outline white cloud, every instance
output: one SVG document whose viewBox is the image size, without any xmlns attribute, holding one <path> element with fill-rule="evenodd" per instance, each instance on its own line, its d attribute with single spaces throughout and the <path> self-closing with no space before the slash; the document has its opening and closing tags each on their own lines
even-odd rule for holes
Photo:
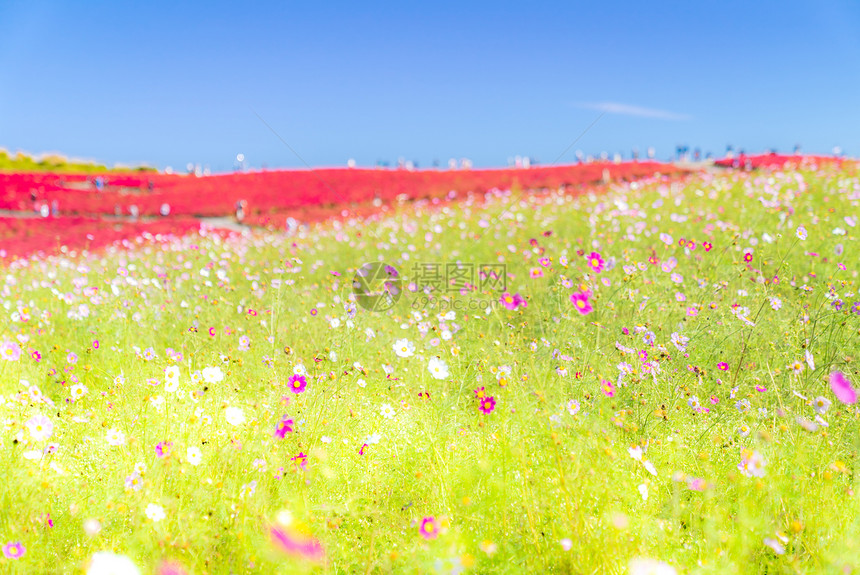
<svg viewBox="0 0 860 575">
<path fill-rule="evenodd" d="M 575 107 L 587 109 L 595 110 L 610 114 L 678 121 L 691 119 L 691 116 L 684 114 L 680 114 L 663 110 L 649 108 L 615 102 L 595 102 L 591 103 L 578 103 Z"/>
</svg>

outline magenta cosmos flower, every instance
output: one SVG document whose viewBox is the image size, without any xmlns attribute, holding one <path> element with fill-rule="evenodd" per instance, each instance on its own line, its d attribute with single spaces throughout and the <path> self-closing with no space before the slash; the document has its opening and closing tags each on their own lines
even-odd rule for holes
<svg viewBox="0 0 860 575">
<path fill-rule="evenodd" d="M 614 397 L 615 393 L 615 387 L 612 382 L 605 379 L 601 381 L 603 392 L 607 397 Z"/>
<path fill-rule="evenodd" d="M 3 554 L 6 558 L 11 559 L 18 559 L 25 554 L 26 550 L 22 543 L 18 542 L 7 542 L 3 547 Z"/>
<path fill-rule="evenodd" d="M 574 305 L 574 306 L 580 314 L 585 315 L 593 311 L 593 308 L 589 301 L 588 295 L 584 293 L 578 292 L 579 293 L 574 293 L 570 296 L 570 300 Z"/>
<path fill-rule="evenodd" d="M 496 400 L 491 396 L 481 398 L 479 410 L 485 414 L 491 413 L 494 409 L 496 404 Z"/>
<path fill-rule="evenodd" d="M 162 458 L 169 456 L 172 450 L 173 446 L 173 442 L 167 441 L 163 441 L 156 444 L 155 450 L 157 457 Z"/>
<path fill-rule="evenodd" d="M 435 539 L 438 535 L 438 526 L 436 521 L 434 517 L 424 517 L 421 522 L 419 529 L 420 534 L 426 539 Z"/>
<path fill-rule="evenodd" d="M 830 374 L 830 383 L 832 391 L 839 401 L 846 404 L 853 404 L 857 402 L 857 394 L 847 377 L 842 373 L 837 371 Z"/>
<path fill-rule="evenodd" d="M 499 302 L 507 309 L 510 310 L 516 310 L 519 306 L 527 307 L 527 303 L 525 299 L 518 293 L 512 295 L 508 292 L 506 292 L 501 295 Z"/>
<path fill-rule="evenodd" d="M 316 562 L 323 562 L 325 558 L 325 552 L 319 541 L 312 536 L 297 529 L 291 528 L 285 528 L 278 526 L 274 526 L 270 528 L 270 534 L 272 542 L 276 548 L 288 554 L 308 560 Z"/>
<path fill-rule="evenodd" d="M 307 383 L 306 376 L 299 374 L 293 374 L 289 379 L 289 386 L 291 391 L 296 394 L 302 393 L 306 389 Z"/>
<path fill-rule="evenodd" d="M 592 252 L 588 258 L 588 265 L 594 272 L 599 273 L 604 270 L 604 260 L 601 255 L 597 252 Z"/>
<path fill-rule="evenodd" d="M 13 342 L 3 342 L 0 346 L 0 357 L 5 360 L 10 361 L 16 361 L 20 358 L 21 352 L 21 348 L 17 343 Z"/>
<path fill-rule="evenodd" d="M 283 439 L 287 433 L 293 432 L 294 420 L 286 415 L 285 414 L 278 424 L 275 431 L 275 436 L 279 439 Z"/>
</svg>

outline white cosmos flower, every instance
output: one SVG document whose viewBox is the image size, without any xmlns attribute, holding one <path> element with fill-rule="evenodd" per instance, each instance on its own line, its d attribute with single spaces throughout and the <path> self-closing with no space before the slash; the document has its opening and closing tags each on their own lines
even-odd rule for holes
<svg viewBox="0 0 860 575">
<path fill-rule="evenodd" d="M 393 419 L 395 412 L 391 405 L 386 403 L 381 406 L 381 414 L 384 418 L 389 419 Z"/>
<path fill-rule="evenodd" d="M 224 375 L 220 367 L 208 367 L 203 369 L 202 372 L 203 379 L 208 383 L 218 383 L 224 379 Z"/>
<path fill-rule="evenodd" d="M 140 575 L 141 573 L 139 569 L 129 557 L 105 551 L 94 553 L 91 558 L 85 575 Z"/>
<path fill-rule="evenodd" d="M 393 348 L 397 356 L 403 358 L 409 357 L 414 355 L 415 348 L 414 344 L 407 339 L 400 339 L 395 342 Z"/>
<path fill-rule="evenodd" d="M 157 504 L 150 504 L 145 508 L 145 513 L 148 518 L 154 522 L 159 522 L 163 520 L 166 516 L 163 507 Z"/>
<path fill-rule="evenodd" d="M 114 446 L 119 446 L 124 444 L 126 440 L 125 434 L 121 431 L 113 428 L 108 431 L 106 435 L 106 439 L 108 444 Z"/>
<path fill-rule="evenodd" d="M 432 376 L 436 379 L 446 379 L 449 375 L 449 370 L 447 365 L 444 361 L 437 357 L 432 357 L 429 362 L 428 368 Z"/>
<path fill-rule="evenodd" d="M 232 406 L 225 409 L 225 418 L 227 422 L 234 426 L 238 426 L 245 422 L 245 417 L 244 413 L 242 409 L 238 407 L 232 407 Z"/>
<path fill-rule="evenodd" d="M 630 561 L 629 566 L 629 575 L 677 575 L 675 568 L 664 562 L 647 558 L 637 558 Z"/>
<path fill-rule="evenodd" d="M 196 466 L 199 465 L 202 459 L 202 454 L 200 449 L 196 447 L 187 447 L 186 458 L 189 464 Z"/>
<path fill-rule="evenodd" d="M 165 389 L 170 392 L 174 392 L 178 388 L 180 372 L 178 366 L 171 366 L 165 369 Z"/>
<path fill-rule="evenodd" d="M 32 437 L 36 441 L 42 441 L 47 439 L 53 434 L 53 423 L 50 418 L 42 414 L 40 414 L 33 417 L 25 423 Z"/>
</svg>

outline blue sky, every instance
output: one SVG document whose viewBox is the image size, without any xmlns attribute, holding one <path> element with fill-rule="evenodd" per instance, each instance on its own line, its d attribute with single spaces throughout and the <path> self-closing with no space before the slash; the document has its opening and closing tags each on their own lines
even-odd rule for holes
<svg viewBox="0 0 860 575">
<path fill-rule="evenodd" d="M 727 144 L 750 151 L 772 148 L 790 152 L 797 143 L 807 152 L 827 153 L 837 144 L 850 155 L 860 155 L 860 3 L 846 1 L 676 2 L 494 2 L 296 2 L 54 2 L 6 0 L 0 3 L 0 147 L 37 153 L 51 151 L 102 161 L 184 167 L 188 161 L 227 171 L 240 151 L 254 167 L 343 165 L 352 157 L 362 166 L 405 158 L 422 166 L 468 156 L 476 166 L 501 166 L 517 154 L 551 164 L 604 109 L 606 113 L 559 162 L 574 161 L 574 151 L 622 153 L 654 147 L 659 158 L 668 158 L 680 143 L 722 155 Z M 298 158 L 256 116 L 262 117 L 302 158 Z"/>
</svg>

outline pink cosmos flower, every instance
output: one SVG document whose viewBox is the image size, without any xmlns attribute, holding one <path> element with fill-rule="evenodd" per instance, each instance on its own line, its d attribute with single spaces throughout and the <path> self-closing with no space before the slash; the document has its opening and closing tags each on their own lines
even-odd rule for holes
<svg viewBox="0 0 860 575">
<path fill-rule="evenodd" d="M 604 394 L 608 397 L 614 397 L 615 393 L 615 386 L 609 381 L 605 379 L 601 381 L 603 389 Z"/>
<path fill-rule="evenodd" d="M 179 563 L 171 561 L 166 561 L 161 564 L 159 568 L 158 575 L 187 575 L 187 573 L 184 569 Z"/>
<path fill-rule="evenodd" d="M 527 307 L 527 302 L 519 293 L 512 295 L 508 292 L 504 292 L 500 298 L 500 302 L 506 309 L 511 310 L 516 310 L 520 306 Z"/>
<path fill-rule="evenodd" d="M 830 373 L 830 383 L 832 391 L 839 401 L 846 404 L 853 404 L 857 402 L 857 393 L 845 375 L 838 371 Z"/>
<path fill-rule="evenodd" d="M 162 458 L 169 456 L 172 450 L 173 446 L 173 442 L 166 441 L 162 441 L 156 445 L 155 450 L 157 457 Z"/>
<path fill-rule="evenodd" d="M 280 550 L 290 555 L 316 562 L 323 562 L 325 559 L 325 552 L 318 540 L 310 535 L 300 532 L 296 529 L 285 528 L 278 526 L 274 526 L 270 528 L 270 535 L 272 543 Z"/>
<path fill-rule="evenodd" d="M 278 424 L 275 431 L 275 435 L 278 439 L 282 439 L 289 433 L 293 432 L 294 420 L 286 415 L 285 414 Z"/>
<path fill-rule="evenodd" d="M 20 358 L 21 352 L 20 346 L 16 343 L 7 341 L 0 344 L 0 357 L 5 360 L 10 361 L 16 361 Z"/>
<path fill-rule="evenodd" d="M 42 414 L 40 414 L 33 417 L 25 423 L 35 441 L 40 441 L 47 440 L 52 435 L 54 426 L 50 418 Z"/>
<path fill-rule="evenodd" d="M 438 526 L 436 521 L 434 517 L 424 517 L 421 522 L 419 529 L 420 534 L 426 539 L 435 539 L 438 535 Z"/>
<path fill-rule="evenodd" d="M 307 383 L 306 376 L 298 374 L 294 374 L 288 379 L 289 383 L 290 391 L 296 394 L 302 393 L 306 389 Z"/>
<path fill-rule="evenodd" d="M 604 260 L 598 252 L 592 252 L 588 257 L 588 264 L 594 272 L 599 273 L 604 270 Z"/>
<path fill-rule="evenodd" d="M 580 292 L 571 294 L 570 299 L 574 306 L 581 315 L 586 315 L 592 312 L 593 308 L 589 301 L 588 295 Z"/>
<path fill-rule="evenodd" d="M 26 549 L 21 542 L 7 542 L 2 548 L 4 556 L 9 559 L 18 559 L 24 555 L 26 551 Z"/>
<path fill-rule="evenodd" d="M 491 413 L 494 409 L 496 404 L 496 400 L 491 396 L 485 397 L 480 400 L 480 411 L 485 414 Z"/>
</svg>

